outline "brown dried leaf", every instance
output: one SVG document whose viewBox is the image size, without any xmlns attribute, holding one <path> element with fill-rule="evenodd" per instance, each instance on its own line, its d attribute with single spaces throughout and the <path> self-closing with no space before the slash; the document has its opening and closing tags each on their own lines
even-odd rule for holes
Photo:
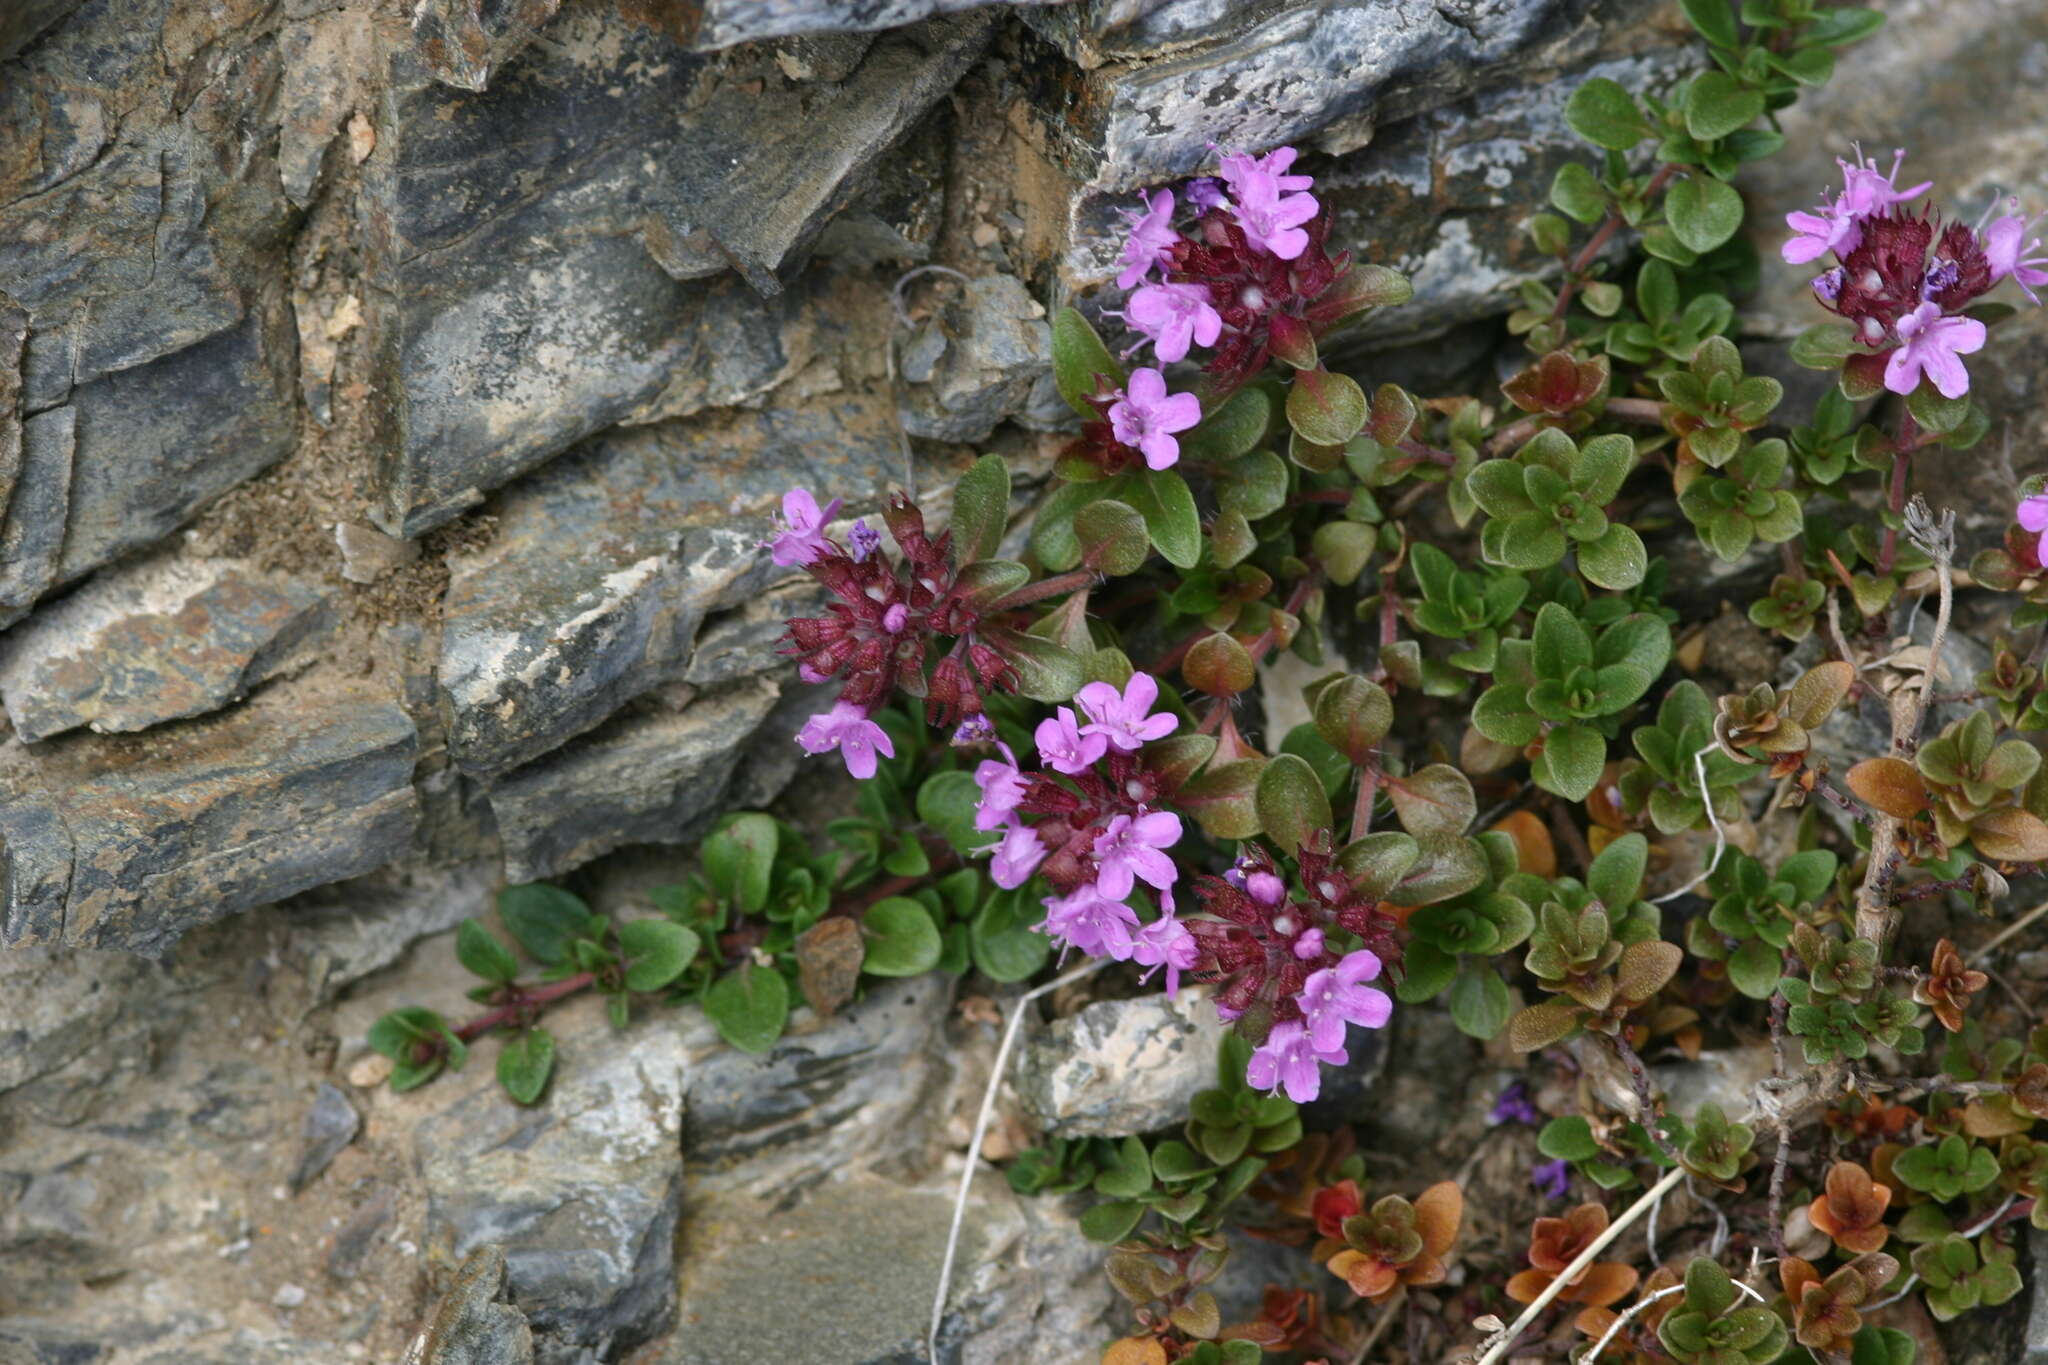
<svg viewBox="0 0 2048 1365">
<path fill-rule="evenodd" d="M 794 946 L 799 968 L 799 986 L 807 1002 L 820 1014 L 828 1015 L 853 998 L 865 952 L 859 924 L 850 917 L 836 916 L 823 919 L 799 936 Z"/>
<path fill-rule="evenodd" d="M 1970 840 L 1979 853 L 1991 859 L 2010 862 L 2032 862 L 2048 859 L 2048 823 L 2026 811 L 2016 808 L 2003 808 L 1980 815 L 1970 823 Z"/>
<path fill-rule="evenodd" d="M 1859 762 L 1845 774 L 1845 781 L 1853 793 L 1867 805 L 1884 814 L 1900 819 L 1910 819 L 1928 808 L 1928 800 L 1924 783 L 1912 765 L 1896 758 L 1880 757 Z"/>
<path fill-rule="evenodd" d="M 1856 679 L 1856 669 L 1846 661 L 1834 660 L 1816 666 L 1802 675 L 1789 691 L 1786 715 L 1805 729 L 1811 730 L 1819 726 L 1847 697 Z"/>
</svg>

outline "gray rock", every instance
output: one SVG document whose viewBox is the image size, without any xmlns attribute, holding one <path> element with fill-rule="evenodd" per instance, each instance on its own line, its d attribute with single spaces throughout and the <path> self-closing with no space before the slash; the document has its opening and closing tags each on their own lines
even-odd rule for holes
<svg viewBox="0 0 2048 1365">
<path fill-rule="evenodd" d="M 782 494 L 793 483 L 851 491 L 874 487 L 901 459 L 886 409 L 877 401 L 843 395 L 816 403 L 663 424 L 600 436 L 509 493 L 501 504 L 496 537 L 481 552 L 452 559 L 439 672 L 453 760 L 469 775 L 491 776 L 545 753 L 603 720 L 623 703 L 689 673 L 693 641 L 705 616 L 745 603 L 785 573 L 757 549 Z"/>
<path fill-rule="evenodd" d="M 343 1092 L 330 1083 L 322 1083 L 301 1129 L 302 1144 L 288 1183 L 294 1194 L 318 1178 L 346 1146 L 353 1141 L 361 1127 L 360 1117 Z"/>
<path fill-rule="evenodd" d="M 515 884 L 549 878 L 616 848 L 633 843 L 689 843 L 701 838 L 721 811 L 746 740 L 769 714 L 779 695 L 775 683 L 760 678 L 693 701 L 675 710 L 656 706 L 628 714 L 495 782 L 488 797 L 503 842 L 506 878 Z"/>
<path fill-rule="evenodd" d="M 1088 11 L 1027 16 L 1076 59 L 1094 66 L 1064 98 L 1034 103 L 1048 148 L 1076 179 L 1098 190 L 1119 192 L 1184 177 L 1214 164 L 1212 147 L 1262 150 L 1334 128 L 1353 148 L 1364 144 L 1375 126 L 1511 80 L 1519 69 L 1553 58 L 1558 47 L 1588 47 L 1598 36 L 1596 13 L 1607 10 L 1623 21 L 1640 19 L 1654 7 L 1637 0 L 1395 0 L 1391 3 L 1272 0 L 1257 4 L 1220 4 L 1215 0 L 1169 0 L 1105 49 L 1090 38 Z M 1070 74 L 1057 69 L 1046 72 L 1048 83 L 1070 82 Z"/>
<path fill-rule="evenodd" d="M 644 1020 L 621 1036 L 609 1028 L 601 1001 L 585 998 L 548 1016 L 561 1055 L 574 1060 L 557 1074 L 545 1103 L 530 1110 L 511 1103 L 483 1065 L 437 1081 L 417 1102 L 434 1108 L 412 1128 L 413 1149 L 428 1202 L 428 1236 L 462 1257 L 487 1244 L 503 1247 L 511 1299 L 528 1315 L 541 1365 L 556 1365 L 623 1354 L 662 1331 L 672 1319 L 675 1299 L 674 1246 L 682 1189 L 683 1090 L 688 1053 L 667 1021 Z"/>
<path fill-rule="evenodd" d="M 724 393 L 758 391 L 764 380 L 743 370 L 759 355 L 755 321 L 735 329 L 733 311 L 762 313 L 766 304 L 683 282 L 738 267 L 757 292 L 774 294 L 833 214 L 863 190 L 873 166 L 976 56 L 991 24 L 986 15 L 949 19 L 877 39 L 848 78 L 828 87 L 791 87 L 763 57 L 767 90 L 628 18 L 588 6 L 565 15 L 482 96 L 449 90 L 405 51 L 394 55 L 362 201 L 371 243 L 368 344 L 390 396 L 377 483 L 380 526 L 413 537 L 601 426 L 671 414 Z"/>
<path fill-rule="evenodd" d="M 758 40 L 808 34 L 863 32 L 890 29 L 939 16 L 990 6 L 994 0 L 705 0 L 685 12 L 683 35 L 697 50 L 713 50 Z M 1062 0 L 1005 0 L 1010 5 L 1023 6 L 1066 3 Z"/>
<path fill-rule="evenodd" d="M 20 475 L 0 526 L 0 629 L 18 619 L 32 602 L 54 584 L 62 545 L 75 448 L 76 409 L 67 406 L 36 414 L 21 423 Z"/>
<path fill-rule="evenodd" d="M 1187 988 L 1172 1000 L 1162 994 L 1098 1002 L 1054 1023 L 1028 1042 L 1012 1079 L 1026 1113 L 1051 1136 L 1120 1136 L 1159 1130 L 1183 1121 L 1193 1094 L 1216 1083 L 1216 1052 L 1229 1028 L 1217 1016 L 1207 988 Z"/>
<path fill-rule="evenodd" d="M 944 1056 L 942 1027 L 952 994 L 951 980 L 933 974 L 867 986 L 864 997 L 825 1020 L 800 1007 L 787 1034 L 766 1054 L 754 1057 L 722 1045 L 706 1019 L 690 1021 L 682 1038 L 693 1060 L 684 1080 L 689 1121 L 685 1141 L 694 1192 L 709 1191 L 765 1200 L 827 1177 L 874 1169 L 926 1165 L 945 1119 L 933 1102 L 950 1070 Z"/>
<path fill-rule="evenodd" d="M 1892 732 L 1887 700 L 1870 692 L 1853 702 L 1844 702 L 1813 735 L 1812 760 L 1825 763 L 1839 787 L 1842 775 L 1857 762 L 1889 753 Z M 1944 642 L 1936 690 L 1954 695 L 1970 692 L 1977 674 L 1989 666 L 1991 656 L 1985 644 L 1951 628 Z M 1784 687 L 1825 656 L 1814 635 L 1787 657 L 1777 683 Z M 1923 739 L 1935 737 L 1945 725 L 1968 717 L 1977 708 L 1965 702 L 1936 702 L 1923 727 Z M 1911 638 L 1923 648 L 1931 643 L 1934 620 L 1932 605 L 1913 616 Z M 1823 803 L 1821 809 L 1833 812 L 1845 821 L 1849 818 L 1830 803 Z"/>
<path fill-rule="evenodd" d="M 21 4 L 0 16 L 0 63 L 10 61 L 39 36 L 81 5 L 82 0 L 22 0 Z"/>
<path fill-rule="evenodd" d="M 105 574 L 8 634 L 0 646 L 0 690 L 19 738 L 32 743 L 83 725 L 101 733 L 132 731 L 217 709 L 241 697 L 253 687 L 303 662 L 304 650 L 335 624 L 330 595 L 308 585 L 234 561 L 160 557 Z"/>
<path fill-rule="evenodd" d="M 1012 275 L 989 275 L 973 279 L 907 342 L 903 373 L 914 382 L 906 386 L 902 410 L 903 425 L 911 435 L 946 441 L 978 441 L 986 438 L 1000 421 L 1026 406 L 1036 382 L 1051 372 L 1051 339 L 1044 309 Z"/>
<path fill-rule="evenodd" d="M 412 14 L 415 49 L 420 59 L 443 83 L 474 92 L 484 91 L 493 72 L 505 65 L 557 11 L 561 0 L 515 0 L 509 4 L 485 4 L 483 0 L 424 0 Z"/>
<path fill-rule="evenodd" d="M 0 956 L 0 996 L 10 1003 L 0 1019 L 0 1096 L 60 1068 L 106 1036 L 123 1013 L 129 992 L 150 977 L 152 969 L 127 956 L 14 946 Z"/>
<path fill-rule="evenodd" d="M 56 741 L 25 755 L 17 740 L 0 749 L 0 781 L 11 793 L 3 809 L 9 836 L 0 856 L 6 875 L 5 935 L 8 942 L 39 941 L 161 955 L 193 926 L 318 885 L 361 874 L 396 857 L 408 845 L 419 807 L 409 780 L 418 747 L 415 728 L 404 712 L 371 692 L 340 688 L 263 692 L 241 708 L 145 738 L 78 736 Z"/>
<path fill-rule="evenodd" d="M 284 902 L 277 911 L 287 930 L 287 952 L 304 971 L 315 999 L 325 1000 L 347 986 L 398 960 L 416 941 L 452 929 L 464 919 L 489 914 L 501 876 L 495 857 L 488 862 L 434 867 L 414 858 L 346 882 L 320 887 Z"/>
<path fill-rule="evenodd" d="M 506 1255 L 500 1247 L 486 1244 L 473 1251 L 458 1270 L 455 1281 L 436 1306 L 429 1327 L 408 1352 L 405 1365 L 529 1365 L 534 1357 L 533 1337 L 522 1312 L 503 1302 L 507 1273 Z"/>
<path fill-rule="evenodd" d="M 20 406 L 20 364 L 28 326 L 27 313 L 10 305 L 0 305 L 0 527 L 4 527 L 5 513 L 22 470 L 23 457 Z"/>
<path fill-rule="evenodd" d="M 688 1326 L 676 1332 L 657 1358 L 661 1365 L 723 1365 L 740 1360 L 774 1360 L 783 1365 L 886 1365 L 921 1360 L 953 1205 L 952 1183 L 908 1188 L 870 1177 L 823 1182 L 790 1208 L 728 1195 L 692 1204 L 692 1224 L 705 1230 L 691 1239 L 680 1272 L 679 1316 Z M 1066 1316 L 1075 1306 L 1058 1300 L 1073 1283 L 1071 1248 L 1033 1240 L 1022 1206 L 999 1178 L 989 1175 L 977 1181 L 967 1207 L 953 1287 L 940 1334 L 940 1360 L 1010 1365 L 1080 1359 L 1073 1336 L 1046 1334 L 1039 1314 Z M 760 1286 L 802 1283 L 804 1310 L 795 1313 Z M 1100 1317 L 1100 1291 L 1082 1296 Z"/>
</svg>

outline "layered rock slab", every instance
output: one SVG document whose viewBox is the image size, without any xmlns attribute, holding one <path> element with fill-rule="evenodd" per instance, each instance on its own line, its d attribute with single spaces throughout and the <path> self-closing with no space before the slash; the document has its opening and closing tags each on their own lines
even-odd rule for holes
<svg viewBox="0 0 2048 1365">
<path fill-rule="evenodd" d="M 263 693 L 230 712 L 139 737 L 73 736 L 29 748 L 11 739 L 0 750 L 0 941 L 55 943 L 161 956 L 187 930 L 210 920 L 371 870 L 406 851 L 418 818 L 418 801 L 410 782 L 418 748 L 414 724 L 402 709 L 368 688 L 339 687 L 319 698 Z"/>
</svg>

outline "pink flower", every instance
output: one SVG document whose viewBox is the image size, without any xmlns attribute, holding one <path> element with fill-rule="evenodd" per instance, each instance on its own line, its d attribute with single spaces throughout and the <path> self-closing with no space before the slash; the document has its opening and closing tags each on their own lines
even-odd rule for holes
<svg viewBox="0 0 2048 1365">
<path fill-rule="evenodd" d="M 1991 270 L 1991 281 L 1996 281 L 2010 275 L 2030 300 L 2038 305 L 2041 299 L 2033 292 L 2035 286 L 2048 285 L 2048 272 L 2035 267 L 2048 264 L 2048 257 L 2022 258 L 2023 253 L 2041 246 L 2038 237 L 2021 244 L 2029 225 L 2018 216 L 2007 216 L 1994 221 L 1983 235 L 1983 245 Z"/>
<path fill-rule="evenodd" d="M 1166 812 L 1142 812 L 1136 817 L 1120 814 L 1112 818 L 1091 847 L 1098 861 L 1097 889 L 1103 896 L 1120 900 L 1129 895 L 1137 879 L 1157 889 L 1170 888 L 1178 875 L 1174 863 L 1162 850 L 1172 847 L 1182 836 L 1180 817 Z"/>
<path fill-rule="evenodd" d="M 1245 878 L 1244 889 L 1253 900 L 1266 907 L 1278 906 L 1285 896 L 1285 883 L 1274 873 L 1258 870 Z"/>
<path fill-rule="evenodd" d="M 1215 344 L 1221 334 L 1222 320 L 1204 286 L 1186 283 L 1146 284 L 1131 295 L 1122 314 L 1132 327 L 1153 341 L 1158 360 L 1169 364 L 1186 358 L 1191 342 L 1207 347 Z"/>
<path fill-rule="evenodd" d="M 1143 212 L 1125 211 L 1131 229 L 1122 249 L 1123 272 L 1116 279 L 1117 288 L 1129 290 L 1144 282 L 1172 245 L 1180 239 L 1180 234 L 1169 224 L 1176 203 L 1171 190 L 1161 189 L 1152 196 Z M 1141 203 L 1147 202 L 1141 191 Z"/>
<path fill-rule="evenodd" d="M 1048 852 L 1035 830 L 1020 823 L 1011 826 L 993 850 L 990 867 L 991 878 L 1001 888 L 1008 890 L 1022 886 L 1033 874 Z"/>
<path fill-rule="evenodd" d="M 1173 714 L 1148 715 L 1159 694 L 1158 681 L 1148 673 L 1134 672 L 1121 693 L 1110 683 L 1097 681 L 1082 687 L 1075 698 L 1091 723 L 1080 728 L 1081 735 L 1098 736 L 1117 749 L 1128 752 L 1171 733 L 1177 728 L 1178 720 Z"/>
<path fill-rule="evenodd" d="M 1189 201 L 1199 211 L 1204 212 L 1226 206 L 1227 200 L 1220 183 L 1215 177 L 1203 176 L 1189 180 L 1184 188 Z"/>
<path fill-rule="evenodd" d="M 1026 785 L 1013 753 L 1006 744 L 998 742 L 1003 760 L 987 759 L 978 765 L 973 776 L 983 795 L 977 805 L 974 825 L 977 830 L 988 831 L 1001 828 L 1013 822 L 1014 813 L 1024 798 Z"/>
<path fill-rule="evenodd" d="M 1902 191 L 1895 184 L 1905 151 L 1898 150 L 1890 173 L 1878 172 L 1875 161 L 1861 157 L 1854 163 L 1837 158 L 1844 177 L 1844 190 L 1831 202 L 1823 202 L 1817 214 L 1797 212 L 1786 215 L 1786 222 L 1798 234 L 1780 248 L 1783 259 L 1790 264 L 1804 264 L 1831 252 L 1844 258 L 1862 243 L 1861 221 L 1931 189 L 1932 180 Z"/>
<path fill-rule="evenodd" d="M 1149 968 L 1164 966 L 1166 970 L 1166 992 L 1170 998 L 1177 994 L 1180 974 L 1194 967 L 1199 955 L 1199 947 L 1193 935 L 1170 911 L 1142 928 L 1137 934 L 1133 952 L 1133 960 Z"/>
<path fill-rule="evenodd" d="M 1148 467 L 1159 471 L 1177 463 L 1180 447 L 1173 434 L 1198 425 L 1202 417 L 1200 401 L 1192 392 L 1168 396 L 1164 376 L 1154 368 L 1134 369 L 1124 390 L 1110 406 L 1107 414 L 1117 440 L 1142 452 Z"/>
<path fill-rule="evenodd" d="M 1859 158 L 1854 164 L 1837 158 L 1844 177 L 1844 188 L 1837 205 L 1838 210 L 1856 218 L 1872 216 L 1924 193 L 1933 186 L 1931 180 L 1902 191 L 1895 187 L 1905 153 L 1904 149 L 1895 149 L 1894 165 L 1888 173 L 1879 173 L 1875 159 L 1862 157 L 1858 148 Z"/>
<path fill-rule="evenodd" d="M 1923 371 L 1943 396 L 1955 400 L 1968 392 L 1970 379 L 1958 356 L 1980 350 L 1986 342 L 1986 326 L 1980 321 L 1964 317 L 1946 317 L 1937 303 L 1925 302 L 1899 319 L 1895 327 L 1901 343 L 1887 361 L 1884 373 L 1885 388 L 1900 395 L 1910 395 L 1919 385 Z"/>
<path fill-rule="evenodd" d="M 1080 774 L 1102 757 L 1109 743 L 1101 734 L 1082 732 L 1072 707 L 1058 707 L 1055 716 L 1042 721 L 1036 728 L 1034 736 L 1042 765 L 1069 775 Z"/>
<path fill-rule="evenodd" d="M 1311 961 L 1321 956 L 1325 947 L 1325 936 L 1323 930 L 1317 927 L 1309 927 L 1294 941 L 1293 953 L 1296 958 L 1305 961 Z"/>
<path fill-rule="evenodd" d="M 1319 970 L 1308 977 L 1296 999 L 1304 1014 L 1311 1042 L 1318 1050 L 1331 1051 L 1342 1047 L 1348 1023 L 1356 1023 L 1367 1028 L 1382 1028 L 1390 1019 L 1392 1002 L 1384 992 L 1358 983 L 1377 979 L 1382 967 L 1380 957 L 1368 950 L 1360 949 L 1347 954 L 1336 967 Z"/>
<path fill-rule="evenodd" d="M 822 510 L 809 490 L 794 487 L 784 495 L 779 523 L 781 528 L 772 540 L 761 542 L 769 548 L 772 561 L 780 567 L 807 567 L 832 548 L 822 530 L 837 514 L 842 505 L 842 499 L 834 499 Z"/>
<path fill-rule="evenodd" d="M 1083 885 L 1066 897 L 1050 897 L 1043 900 L 1048 914 L 1037 930 L 1063 941 L 1064 947 L 1075 948 L 1092 957 L 1108 956 L 1120 961 L 1128 960 L 1134 955 L 1135 945 L 1132 932 L 1139 924 L 1135 911 L 1121 901 L 1103 897 L 1093 885 Z"/>
<path fill-rule="evenodd" d="M 1258 159 L 1244 153 L 1230 153 L 1222 157 L 1219 174 L 1233 192 L 1230 208 L 1251 245 L 1285 261 L 1298 258 L 1307 247 L 1310 239 L 1301 226 L 1314 218 L 1321 208 L 1315 198 L 1304 192 L 1313 184 L 1312 177 L 1284 174 L 1299 153 L 1293 147 L 1281 147 Z"/>
<path fill-rule="evenodd" d="M 2016 519 L 2022 528 L 2041 537 L 2037 545 L 2037 558 L 2048 564 L 2048 493 L 2037 493 L 2021 500 L 2016 511 Z"/>
<path fill-rule="evenodd" d="M 893 744 L 886 732 L 869 718 L 864 710 L 856 704 L 842 701 L 835 704 L 829 712 L 811 717 L 797 734 L 796 739 L 806 752 L 815 755 L 839 749 L 849 772 L 857 778 L 865 780 L 873 777 L 877 769 L 877 755 L 894 758 Z"/>
<path fill-rule="evenodd" d="M 1246 1067 L 1246 1082 L 1254 1088 L 1269 1092 L 1284 1087 L 1289 1098 L 1297 1103 L 1306 1103 L 1316 1098 L 1320 1090 L 1320 1064 L 1345 1065 L 1349 1055 L 1341 1050 L 1320 1049 L 1314 1046 L 1301 1022 L 1283 1021 L 1273 1024 L 1264 1043 L 1255 1050 Z"/>
</svg>

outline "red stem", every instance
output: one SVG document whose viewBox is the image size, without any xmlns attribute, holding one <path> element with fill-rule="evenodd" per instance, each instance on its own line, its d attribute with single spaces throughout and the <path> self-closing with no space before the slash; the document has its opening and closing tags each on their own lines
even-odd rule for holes
<svg viewBox="0 0 2048 1365">
<path fill-rule="evenodd" d="M 1624 223 L 1619 211 L 1611 208 L 1606 218 L 1572 261 L 1553 307 L 1552 319 L 1562 319 L 1582 277 L 1602 249 Z M 1680 168 L 1674 163 L 1666 163 L 1659 168 L 1644 190 L 1644 199 L 1656 195 Z"/>
<path fill-rule="evenodd" d="M 581 992 L 594 984 L 595 973 L 585 972 L 546 985 L 530 989 L 514 987 L 514 998 L 456 1028 L 453 1032 L 465 1043 L 471 1042 L 496 1028 L 519 1021 L 523 1017 L 555 1002 Z"/>
<path fill-rule="evenodd" d="M 1095 570 L 1082 568 L 1025 585 L 999 599 L 985 610 L 990 613 L 1005 611 L 1091 585 L 1096 577 Z"/>
</svg>

